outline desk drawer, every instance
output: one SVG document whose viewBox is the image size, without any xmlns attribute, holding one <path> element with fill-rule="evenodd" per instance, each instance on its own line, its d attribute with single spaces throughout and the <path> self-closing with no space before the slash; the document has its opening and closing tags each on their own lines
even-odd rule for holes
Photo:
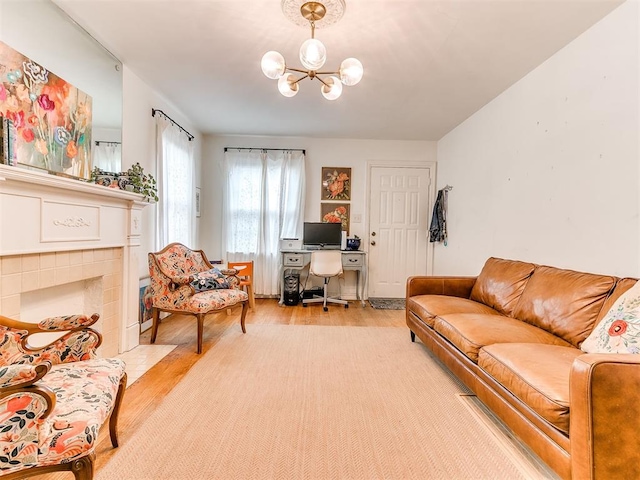
<svg viewBox="0 0 640 480">
<path fill-rule="evenodd" d="M 302 267 L 305 265 L 304 260 L 304 253 L 285 253 L 283 257 L 283 265 L 286 267 Z"/>
<path fill-rule="evenodd" d="M 342 253 L 342 261 L 343 267 L 363 267 L 363 261 L 364 255 L 360 254 L 356 254 Z"/>
</svg>

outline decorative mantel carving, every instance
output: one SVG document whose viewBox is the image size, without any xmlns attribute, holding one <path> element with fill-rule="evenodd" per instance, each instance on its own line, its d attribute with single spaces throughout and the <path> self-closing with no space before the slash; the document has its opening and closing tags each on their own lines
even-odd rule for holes
<svg viewBox="0 0 640 480">
<path fill-rule="evenodd" d="M 72 227 L 90 227 L 92 224 L 81 217 L 69 217 L 63 220 L 53 220 L 53 224 L 57 226 Z"/>
</svg>

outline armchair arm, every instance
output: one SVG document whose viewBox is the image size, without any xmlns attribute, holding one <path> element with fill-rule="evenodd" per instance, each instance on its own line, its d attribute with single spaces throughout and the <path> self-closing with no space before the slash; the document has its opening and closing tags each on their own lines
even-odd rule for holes
<svg viewBox="0 0 640 480">
<path fill-rule="evenodd" d="M 102 342 L 102 335 L 88 326 L 94 324 L 99 318 L 98 313 L 89 317 L 82 315 L 60 316 L 46 319 L 37 324 L 11 319 L 0 315 L 0 326 L 6 327 L 2 331 L 12 339 L 0 344 L 0 356 L 2 364 L 27 363 L 33 365 L 46 361 L 57 364 L 89 359 L 96 357 L 96 350 Z M 66 332 L 64 335 L 48 344 L 40 347 L 34 347 L 28 344 L 30 335 L 38 333 L 54 333 L 56 332 Z"/>
<path fill-rule="evenodd" d="M 449 276 L 414 276 L 407 279 L 406 290 L 406 298 L 419 295 L 445 295 L 465 298 L 469 298 L 477 277 Z"/>
<path fill-rule="evenodd" d="M 42 320 L 38 324 L 41 330 L 50 331 L 56 331 L 54 330 L 63 331 L 70 330 L 74 331 L 83 329 L 96 323 L 99 318 L 99 314 L 93 314 L 90 318 L 85 315 L 73 315 L 52 317 Z"/>
<path fill-rule="evenodd" d="M 43 421 L 54 409 L 56 402 L 56 397 L 54 392 L 46 386 L 33 383 L 48 372 L 51 364 L 42 364 L 35 367 L 27 365 L 21 365 L 26 369 L 34 369 L 36 374 L 35 378 L 21 385 L 15 385 L 11 387 L 0 387 L 0 471 L 11 470 L 22 464 L 29 465 L 37 463 L 38 457 L 38 449 L 41 439 L 41 429 L 43 425 Z"/>
<path fill-rule="evenodd" d="M 571 468 L 573 478 L 587 480 L 640 478 L 640 442 L 637 435 L 640 430 L 640 355 L 626 354 L 585 354 L 577 358 L 573 364 L 570 380 L 570 394 L 571 416 L 570 426 Z"/>
<path fill-rule="evenodd" d="M 21 388 L 31 385 L 44 376 L 49 370 L 51 366 L 50 362 L 45 362 L 39 365 L 21 364 L 13 364 L 1 367 L 0 368 L 0 389 Z"/>
</svg>

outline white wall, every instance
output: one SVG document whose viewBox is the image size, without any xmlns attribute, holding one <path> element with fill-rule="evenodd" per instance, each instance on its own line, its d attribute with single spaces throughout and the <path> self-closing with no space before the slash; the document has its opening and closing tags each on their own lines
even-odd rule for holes
<svg viewBox="0 0 640 480">
<path fill-rule="evenodd" d="M 639 185 L 639 64 L 638 43 L 639 17 L 637 0 L 625 3 L 449 133 L 438 142 L 438 185 L 454 185 L 449 197 L 449 245 L 435 247 L 434 274 L 477 274 L 489 256 L 517 259 L 580 270 L 626 276 L 640 276 Z"/>
<path fill-rule="evenodd" d="M 350 167 L 352 177 L 351 221 L 350 236 L 357 235 L 363 239 L 367 239 L 365 209 L 367 193 L 366 189 L 367 161 L 417 162 L 436 162 L 436 143 L 425 141 L 399 141 L 282 137 L 226 136 L 207 135 L 204 140 L 202 177 L 200 181 L 204 186 L 202 192 L 203 200 L 200 236 L 202 246 L 210 258 L 222 258 L 221 232 L 222 212 L 222 164 L 225 147 L 284 148 L 298 148 L 306 150 L 306 186 L 305 221 L 320 221 L 321 183 L 321 167 Z M 353 223 L 353 217 L 358 214 L 362 215 L 362 223 Z"/>
<path fill-rule="evenodd" d="M 152 174 L 157 180 L 157 173 L 155 160 L 156 152 L 155 120 L 152 116 L 152 107 L 163 111 L 188 131 L 194 135 L 194 153 L 196 161 L 196 172 L 201 170 L 201 154 L 202 136 L 179 110 L 156 92 L 125 65 L 123 72 L 123 94 L 122 167 L 124 171 L 138 161 L 146 172 Z M 151 204 L 143 209 L 142 218 L 143 225 L 142 244 L 142 252 L 156 251 L 165 246 L 155 245 L 155 219 L 156 209 L 155 204 Z M 146 254 L 140 260 L 139 268 L 140 278 L 148 276 L 148 268 Z M 201 186 L 198 178 L 196 185 Z"/>
</svg>

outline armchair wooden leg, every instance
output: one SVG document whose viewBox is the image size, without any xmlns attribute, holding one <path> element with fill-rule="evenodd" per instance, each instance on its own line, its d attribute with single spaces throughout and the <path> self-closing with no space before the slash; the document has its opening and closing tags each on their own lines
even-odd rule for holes
<svg viewBox="0 0 640 480">
<path fill-rule="evenodd" d="M 205 315 L 201 313 L 200 313 L 196 315 L 197 319 L 197 352 L 199 355 L 202 351 L 203 335 L 203 331 L 204 319 Z"/>
<path fill-rule="evenodd" d="M 246 333 L 245 322 L 245 320 L 248 308 L 248 301 L 244 301 L 242 305 L 241 320 L 241 328 L 243 333 Z"/>
<path fill-rule="evenodd" d="M 152 330 L 150 342 L 153 343 L 151 344 L 155 343 L 158 330 L 159 320 L 159 316 L 160 312 L 158 308 L 153 307 L 152 310 Z"/>
<path fill-rule="evenodd" d="M 76 480 L 93 480 L 94 476 L 94 469 L 95 455 L 96 454 L 92 453 L 84 457 L 78 459 L 72 463 L 71 469 L 73 473 Z"/>
<path fill-rule="evenodd" d="M 251 310 L 254 311 L 255 309 L 255 298 L 252 285 L 247 285 L 246 287 L 249 298 L 249 305 Z"/>
<path fill-rule="evenodd" d="M 111 441 L 114 448 L 118 446 L 117 429 L 117 425 L 119 413 L 123 397 L 126 389 L 127 383 L 127 374 L 125 373 L 120 381 L 118 390 L 113 410 L 110 417 L 109 424 L 109 428 Z"/>
</svg>

